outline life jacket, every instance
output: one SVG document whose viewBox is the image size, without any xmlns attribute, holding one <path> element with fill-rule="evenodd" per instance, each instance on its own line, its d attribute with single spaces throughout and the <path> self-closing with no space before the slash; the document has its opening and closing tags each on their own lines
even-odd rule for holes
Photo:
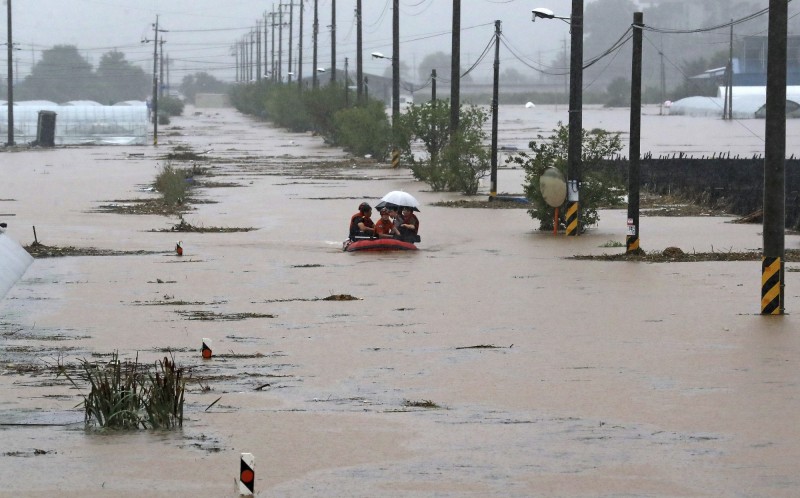
<svg viewBox="0 0 800 498">
<path fill-rule="evenodd" d="M 354 241 L 357 236 L 365 236 L 372 235 L 372 233 L 366 233 L 362 232 L 359 228 L 359 223 L 363 222 L 365 226 L 370 227 L 374 227 L 374 224 L 370 217 L 366 217 L 361 211 L 355 213 L 351 218 L 349 230 L 349 239 Z"/>
</svg>

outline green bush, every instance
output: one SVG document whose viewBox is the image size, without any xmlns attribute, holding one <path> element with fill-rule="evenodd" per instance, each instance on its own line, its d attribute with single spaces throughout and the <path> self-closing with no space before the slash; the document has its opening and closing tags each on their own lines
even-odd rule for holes
<svg viewBox="0 0 800 498">
<path fill-rule="evenodd" d="M 354 154 L 361 156 L 369 154 L 379 161 L 385 160 L 391 147 L 391 126 L 383 103 L 378 101 L 371 101 L 362 106 L 340 110 L 334 116 L 334 125 L 337 143 L 345 149 Z"/>
<path fill-rule="evenodd" d="M 159 97 L 157 102 L 159 114 L 165 113 L 169 116 L 181 116 L 183 112 L 184 108 L 184 103 L 179 99 L 173 97 L 167 96 L 162 96 L 164 97 Z"/>
<path fill-rule="evenodd" d="M 187 177 L 186 171 L 172 167 L 171 163 L 166 163 L 156 178 L 154 186 L 157 191 L 162 194 L 165 203 L 169 205 L 181 205 L 187 196 L 188 186 L 186 179 Z"/>
<path fill-rule="evenodd" d="M 610 158 L 622 149 L 622 144 L 619 134 L 596 129 L 591 131 L 582 130 L 581 181 L 579 188 L 580 193 L 578 218 L 581 232 L 588 226 L 596 224 L 599 219 L 597 209 L 602 206 L 618 205 L 620 196 L 624 191 L 625 179 L 614 175 L 602 167 L 602 160 Z M 558 168 L 567 179 L 567 166 L 569 134 L 568 126 L 559 123 L 552 136 L 548 137 L 537 135 L 537 139 L 529 143 L 532 154 L 521 152 L 508 158 L 507 162 L 520 166 L 526 171 L 524 186 L 525 195 L 533 206 L 528 212 L 532 218 L 539 221 L 539 229 L 544 230 L 553 230 L 553 209 L 544 201 L 540 189 L 540 178 L 545 169 L 552 166 Z M 559 226 L 563 227 L 566 202 L 560 207 Z"/>
<path fill-rule="evenodd" d="M 398 138 L 402 145 L 404 163 L 409 165 L 416 179 L 426 182 L 435 191 L 457 191 L 469 195 L 477 194 L 480 179 L 486 175 L 490 168 L 489 151 L 483 146 L 487 137 L 483 127 L 489 115 L 476 106 L 462 106 L 459 118 L 458 132 L 451 137 L 449 131 L 450 107 L 447 101 L 438 101 L 411 106 L 402 117 Z M 415 141 L 423 144 L 428 157 L 418 157 L 411 148 Z"/>
<path fill-rule="evenodd" d="M 346 108 L 344 96 L 344 90 L 341 85 L 335 84 L 330 84 L 323 87 L 302 92 L 305 109 L 313 126 L 313 131 L 325 137 L 330 143 L 337 143 L 336 130 L 334 123 L 334 116 L 338 111 Z"/>
<path fill-rule="evenodd" d="M 283 127 L 291 131 L 300 132 L 311 130 L 313 125 L 307 112 L 303 96 L 296 85 L 271 85 L 265 97 L 265 105 L 269 119 L 279 126 Z"/>
</svg>

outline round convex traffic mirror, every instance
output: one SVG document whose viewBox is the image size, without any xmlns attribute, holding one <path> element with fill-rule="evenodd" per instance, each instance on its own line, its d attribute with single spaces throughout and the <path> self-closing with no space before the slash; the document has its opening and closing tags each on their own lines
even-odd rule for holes
<svg viewBox="0 0 800 498">
<path fill-rule="evenodd" d="M 567 190 L 565 178 L 561 171 L 554 167 L 548 167 L 540 177 L 540 190 L 545 201 L 550 207 L 559 207 L 565 202 Z"/>
</svg>

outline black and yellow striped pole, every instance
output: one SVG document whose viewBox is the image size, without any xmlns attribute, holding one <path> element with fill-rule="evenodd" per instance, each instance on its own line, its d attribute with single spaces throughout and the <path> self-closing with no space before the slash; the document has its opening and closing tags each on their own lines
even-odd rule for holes
<svg viewBox="0 0 800 498">
<path fill-rule="evenodd" d="M 579 218 L 578 214 L 579 210 L 579 202 L 578 197 L 579 193 L 577 180 L 569 180 L 567 183 L 567 203 L 565 215 L 565 231 L 567 236 L 576 236 L 579 232 Z"/>
<path fill-rule="evenodd" d="M 769 0 L 767 81 L 766 90 L 766 126 L 764 176 L 763 222 L 763 251 L 761 297 L 761 315 L 784 315 L 784 298 L 785 208 L 786 89 L 787 75 L 787 39 L 788 9 L 786 0 Z"/>
<path fill-rule="evenodd" d="M 761 310 L 761 314 L 770 315 L 776 315 L 783 314 L 783 304 L 782 300 L 783 290 L 783 282 L 782 278 L 783 272 L 783 263 L 781 258 L 771 257 L 763 257 L 762 262 Z"/>
<path fill-rule="evenodd" d="M 399 149 L 395 147 L 392 151 L 392 168 L 398 168 L 400 164 L 400 151 Z"/>
<path fill-rule="evenodd" d="M 569 112 L 568 163 L 567 204 L 565 216 L 567 236 L 577 236 L 580 232 L 579 207 L 579 192 L 581 177 L 582 143 L 583 130 L 582 125 L 582 91 L 583 69 L 583 24 L 584 4 L 583 0 L 572 0 L 572 8 L 570 20 L 571 41 L 570 58 Z"/>
</svg>

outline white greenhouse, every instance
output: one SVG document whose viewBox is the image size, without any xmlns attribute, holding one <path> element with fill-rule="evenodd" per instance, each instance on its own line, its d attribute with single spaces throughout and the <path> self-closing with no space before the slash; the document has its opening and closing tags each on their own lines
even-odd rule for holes
<svg viewBox="0 0 800 498">
<path fill-rule="evenodd" d="M 83 101 L 62 105 L 49 102 L 16 102 L 13 108 L 14 126 L 14 141 L 19 144 L 36 142 L 40 111 L 48 111 L 56 114 L 54 144 L 59 145 L 93 144 L 124 145 L 146 144 L 148 134 L 149 112 L 145 102 L 138 105 L 106 106 Z M 0 138 L 8 135 L 8 105 L 2 101 L 0 108 Z"/>
</svg>

